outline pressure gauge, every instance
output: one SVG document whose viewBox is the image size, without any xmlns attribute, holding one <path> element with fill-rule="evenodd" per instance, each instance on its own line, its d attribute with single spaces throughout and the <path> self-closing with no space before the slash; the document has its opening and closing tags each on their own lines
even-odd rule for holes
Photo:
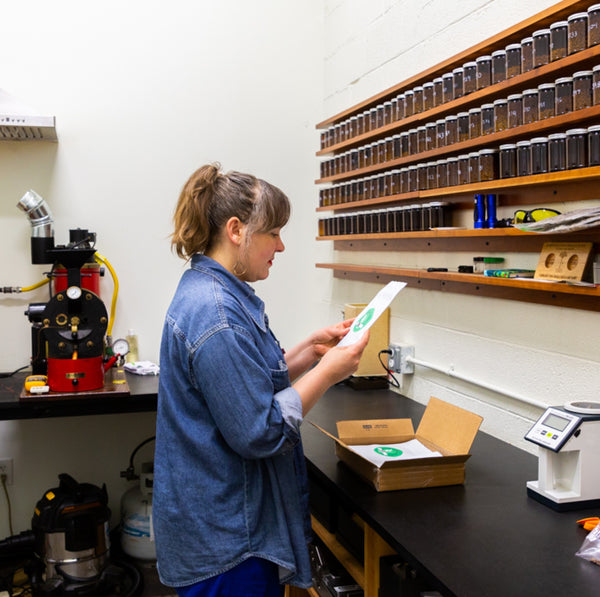
<svg viewBox="0 0 600 597">
<path fill-rule="evenodd" d="M 112 348 L 114 355 L 119 355 L 123 358 L 129 351 L 129 343 L 124 339 L 118 339 L 113 342 Z"/>
<path fill-rule="evenodd" d="M 80 287 L 76 286 L 70 286 L 66 291 L 67 297 L 72 300 L 75 300 L 80 298 L 82 293 L 82 291 Z"/>
</svg>

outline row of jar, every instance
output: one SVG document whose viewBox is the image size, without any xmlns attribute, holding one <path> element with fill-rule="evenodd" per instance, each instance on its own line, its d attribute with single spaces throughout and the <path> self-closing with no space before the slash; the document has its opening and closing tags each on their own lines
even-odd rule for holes
<svg viewBox="0 0 600 597">
<path fill-rule="evenodd" d="M 571 129 L 565 132 L 502 145 L 498 148 L 489 148 L 443 159 L 415 164 L 321 189 L 318 204 L 323 207 L 386 197 L 394 195 L 488 181 L 500 178 L 507 178 L 600 165 L 600 124 L 586 128 Z"/>
<path fill-rule="evenodd" d="M 505 49 L 494 51 L 491 55 L 481 56 L 432 81 L 417 86 L 371 108 L 331 126 L 321 133 L 321 150 L 355 137 L 428 110 L 463 96 L 497 83 L 600 43 L 600 4 L 595 4 L 586 11 L 570 15 L 567 20 L 555 22 L 548 28 L 538 30 L 518 43 L 508 44 Z"/>
<path fill-rule="evenodd" d="M 553 83 L 544 83 L 535 88 L 508 96 L 458 114 L 452 115 L 348 151 L 320 163 L 321 179 L 421 153 L 460 142 L 543 120 L 600 104 L 600 64 L 591 70 L 578 71 L 571 77 L 561 77 Z"/>
<path fill-rule="evenodd" d="M 421 205 L 410 205 L 373 210 L 368 210 L 339 214 L 326 218 L 318 219 L 318 237 L 361 234 L 424 231 L 434 228 L 448 226 L 450 222 L 450 206 L 444 202 L 433 202 Z"/>
</svg>

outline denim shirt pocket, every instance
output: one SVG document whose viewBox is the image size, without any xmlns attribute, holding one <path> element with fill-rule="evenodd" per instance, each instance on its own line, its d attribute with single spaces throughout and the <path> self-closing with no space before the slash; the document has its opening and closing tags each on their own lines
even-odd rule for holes
<svg viewBox="0 0 600 597">
<path fill-rule="evenodd" d="M 273 383 L 274 391 L 278 392 L 290 386 L 289 374 L 287 365 L 284 360 L 280 359 L 277 364 L 278 364 L 278 369 L 274 369 L 270 368 L 271 379 Z"/>
</svg>

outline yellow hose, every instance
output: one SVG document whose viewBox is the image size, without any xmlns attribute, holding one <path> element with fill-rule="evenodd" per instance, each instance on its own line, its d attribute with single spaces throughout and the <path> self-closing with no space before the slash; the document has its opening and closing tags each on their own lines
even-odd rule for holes
<svg viewBox="0 0 600 597">
<path fill-rule="evenodd" d="M 48 283 L 49 283 L 49 278 L 45 278 L 37 283 L 27 287 L 23 287 L 21 288 L 21 292 L 26 292 L 34 290 Z"/>
<path fill-rule="evenodd" d="M 107 259 L 97 252 L 94 255 L 95 261 L 99 263 L 105 265 L 111 274 L 113 281 L 113 292 L 111 304 L 110 316 L 108 325 L 107 330 L 107 335 L 110 336 L 112 335 L 112 329 L 115 316 L 117 298 L 119 285 L 117 276 L 115 271 L 110 263 Z"/>
</svg>

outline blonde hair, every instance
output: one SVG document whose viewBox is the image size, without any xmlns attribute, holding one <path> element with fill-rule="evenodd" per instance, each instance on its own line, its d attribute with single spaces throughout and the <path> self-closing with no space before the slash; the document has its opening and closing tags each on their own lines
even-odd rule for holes
<svg viewBox="0 0 600 597">
<path fill-rule="evenodd" d="M 179 257 L 188 259 L 197 253 L 204 253 L 212 247 L 224 225 L 231 217 L 235 217 L 248 226 L 248 239 L 254 232 L 263 232 L 284 226 L 288 221 L 290 214 L 290 204 L 288 198 L 279 188 L 251 175 L 233 171 L 222 175 L 220 163 L 214 163 L 201 167 L 192 174 L 185 184 L 179 196 L 174 215 L 174 231 L 171 237 L 171 246 Z"/>
</svg>

